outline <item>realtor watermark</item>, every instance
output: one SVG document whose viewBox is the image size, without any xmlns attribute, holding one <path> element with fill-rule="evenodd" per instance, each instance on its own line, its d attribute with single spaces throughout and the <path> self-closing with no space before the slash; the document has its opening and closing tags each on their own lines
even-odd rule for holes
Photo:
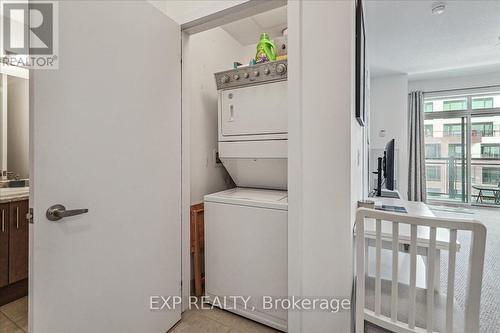
<svg viewBox="0 0 500 333">
<path fill-rule="evenodd" d="M 319 311 L 335 313 L 343 311 L 349 311 L 351 308 L 351 302 L 349 298 L 322 297 L 299 297 L 295 296 L 285 297 L 263 296 L 258 298 L 247 296 L 205 296 L 199 297 L 191 296 L 188 300 L 187 309 L 209 309 L 218 308 L 226 310 L 243 310 L 252 312 L 257 310 L 274 311 Z M 166 311 L 180 309 L 182 305 L 182 297 L 178 296 L 157 296 L 150 296 L 149 303 L 149 307 L 151 311 Z"/>
<path fill-rule="evenodd" d="M 58 1 L 26 1 L 2 0 L 0 8 L 1 27 L 0 42 L 0 64 L 23 67 L 31 69 L 58 69 L 58 53 L 59 49 L 58 40 Z"/>
</svg>

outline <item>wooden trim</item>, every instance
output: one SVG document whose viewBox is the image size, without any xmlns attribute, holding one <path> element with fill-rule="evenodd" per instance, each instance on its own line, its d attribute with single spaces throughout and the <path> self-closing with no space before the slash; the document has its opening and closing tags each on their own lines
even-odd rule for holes
<svg viewBox="0 0 500 333">
<path fill-rule="evenodd" d="M 203 293 L 203 284 L 204 280 L 203 275 L 203 267 L 202 256 L 204 252 L 204 203 L 200 203 L 191 206 L 190 222 L 191 240 L 191 252 L 193 255 L 193 262 L 194 284 L 195 296 L 200 297 Z"/>
<path fill-rule="evenodd" d="M 244 2 L 218 11 L 196 19 L 189 22 L 181 23 L 181 30 L 190 34 L 198 33 L 230 23 L 262 13 L 273 9 L 285 6 L 288 2 L 285 0 L 248 0 Z"/>
<path fill-rule="evenodd" d="M 0 306 L 7 304 L 13 301 L 28 295 L 28 279 L 25 279 L 6 286 L 0 289 Z"/>
</svg>

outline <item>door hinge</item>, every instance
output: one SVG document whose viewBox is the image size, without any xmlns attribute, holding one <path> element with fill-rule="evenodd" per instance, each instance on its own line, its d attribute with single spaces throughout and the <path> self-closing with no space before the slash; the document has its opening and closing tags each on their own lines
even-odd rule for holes
<svg viewBox="0 0 500 333">
<path fill-rule="evenodd" d="M 26 214 L 26 218 L 30 224 L 33 224 L 33 208 L 29 208 L 29 212 Z"/>
</svg>

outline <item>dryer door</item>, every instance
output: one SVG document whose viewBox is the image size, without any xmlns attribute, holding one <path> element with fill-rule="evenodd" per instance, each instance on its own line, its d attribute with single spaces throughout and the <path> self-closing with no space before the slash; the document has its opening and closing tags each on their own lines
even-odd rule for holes
<svg viewBox="0 0 500 333">
<path fill-rule="evenodd" d="M 232 136 L 265 135 L 287 133 L 287 80 L 278 82 L 247 87 L 222 91 L 220 97 L 220 108 L 219 118 L 221 133 L 223 137 Z"/>
</svg>

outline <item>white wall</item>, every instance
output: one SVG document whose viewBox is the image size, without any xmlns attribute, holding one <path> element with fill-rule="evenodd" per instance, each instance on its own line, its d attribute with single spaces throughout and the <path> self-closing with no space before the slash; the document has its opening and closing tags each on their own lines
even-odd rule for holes
<svg viewBox="0 0 500 333">
<path fill-rule="evenodd" d="M 29 82 L 27 79 L 8 76 L 7 80 L 8 84 L 7 109 L 8 114 L 7 137 L 7 170 L 19 174 L 21 178 L 29 178 Z"/>
<path fill-rule="evenodd" d="M 439 90 L 473 88 L 500 84 L 500 72 L 491 72 L 482 74 L 470 75 L 451 76 L 439 78 L 416 80 L 410 80 L 408 87 L 409 91 L 413 91 L 420 90 L 425 92 L 429 92 Z"/>
<path fill-rule="evenodd" d="M 183 248 L 183 281 L 183 296 L 187 298 L 190 294 L 192 271 L 191 258 L 189 244 L 190 234 L 190 205 L 202 202 L 204 195 L 223 190 L 234 186 L 230 177 L 223 166 L 216 166 L 214 151 L 218 149 L 217 104 L 217 92 L 214 73 L 232 68 L 233 61 L 242 62 L 245 58 L 243 48 L 237 41 L 221 28 L 217 28 L 191 35 L 183 33 L 183 55 L 182 76 L 183 80 L 182 117 L 183 173 L 182 177 L 183 189 L 190 189 L 184 191 L 183 196 L 182 218 L 184 247 Z M 188 303 L 188 299 L 184 298 L 184 310 Z"/>
<path fill-rule="evenodd" d="M 190 163 L 190 200 L 191 204 L 202 202 L 204 195 L 223 190 L 234 185 L 223 166 L 215 166 L 214 153 L 218 146 L 217 107 L 217 90 L 214 77 L 215 72 L 231 69 L 234 61 L 244 61 L 242 46 L 233 38 L 221 28 L 217 28 L 189 36 L 184 46 L 183 63 L 183 79 L 185 83 L 183 95 L 183 113 L 189 117 Z"/>
<path fill-rule="evenodd" d="M 289 15 L 289 224 L 289 295 L 350 298 L 353 278 L 352 263 L 352 231 L 356 202 L 360 196 L 362 175 L 357 164 L 357 154 L 361 129 L 354 122 L 354 1 L 290 1 L 288 5 Z M 289 332 L 296 333 L 350 332 L 350 311 L 335 314 L 322 311 L 289 312 Z M 326 39 L 321 32 L 328 32 Z"/>
<path fill-rule="evenodd" d="M 370 171 L 376 171 L 377 166 L 375 162 L 378 155 L 382 153 L 388 141 L 394 138 L 396 146 L 396 157 L 397 157 L 395 174 L 396 182 L 396 186 L 403 198 L 407 198 L 408 176 L 408 156 L 407 152 L 408 138 L 408 116 L 407 105 L 408 101 L 407 97 L 408 93 L 408 77 L 405 73 L 400 75 L 396 75 L 377 77 L 371 79 L 370 142 Z M 370 186 L 373 190 L 373 182 L 376 178 L 376 175 L 371 174 Z M 380 136 L 381 130 L 385 130 L 385 137 Z"/>
</svg>

